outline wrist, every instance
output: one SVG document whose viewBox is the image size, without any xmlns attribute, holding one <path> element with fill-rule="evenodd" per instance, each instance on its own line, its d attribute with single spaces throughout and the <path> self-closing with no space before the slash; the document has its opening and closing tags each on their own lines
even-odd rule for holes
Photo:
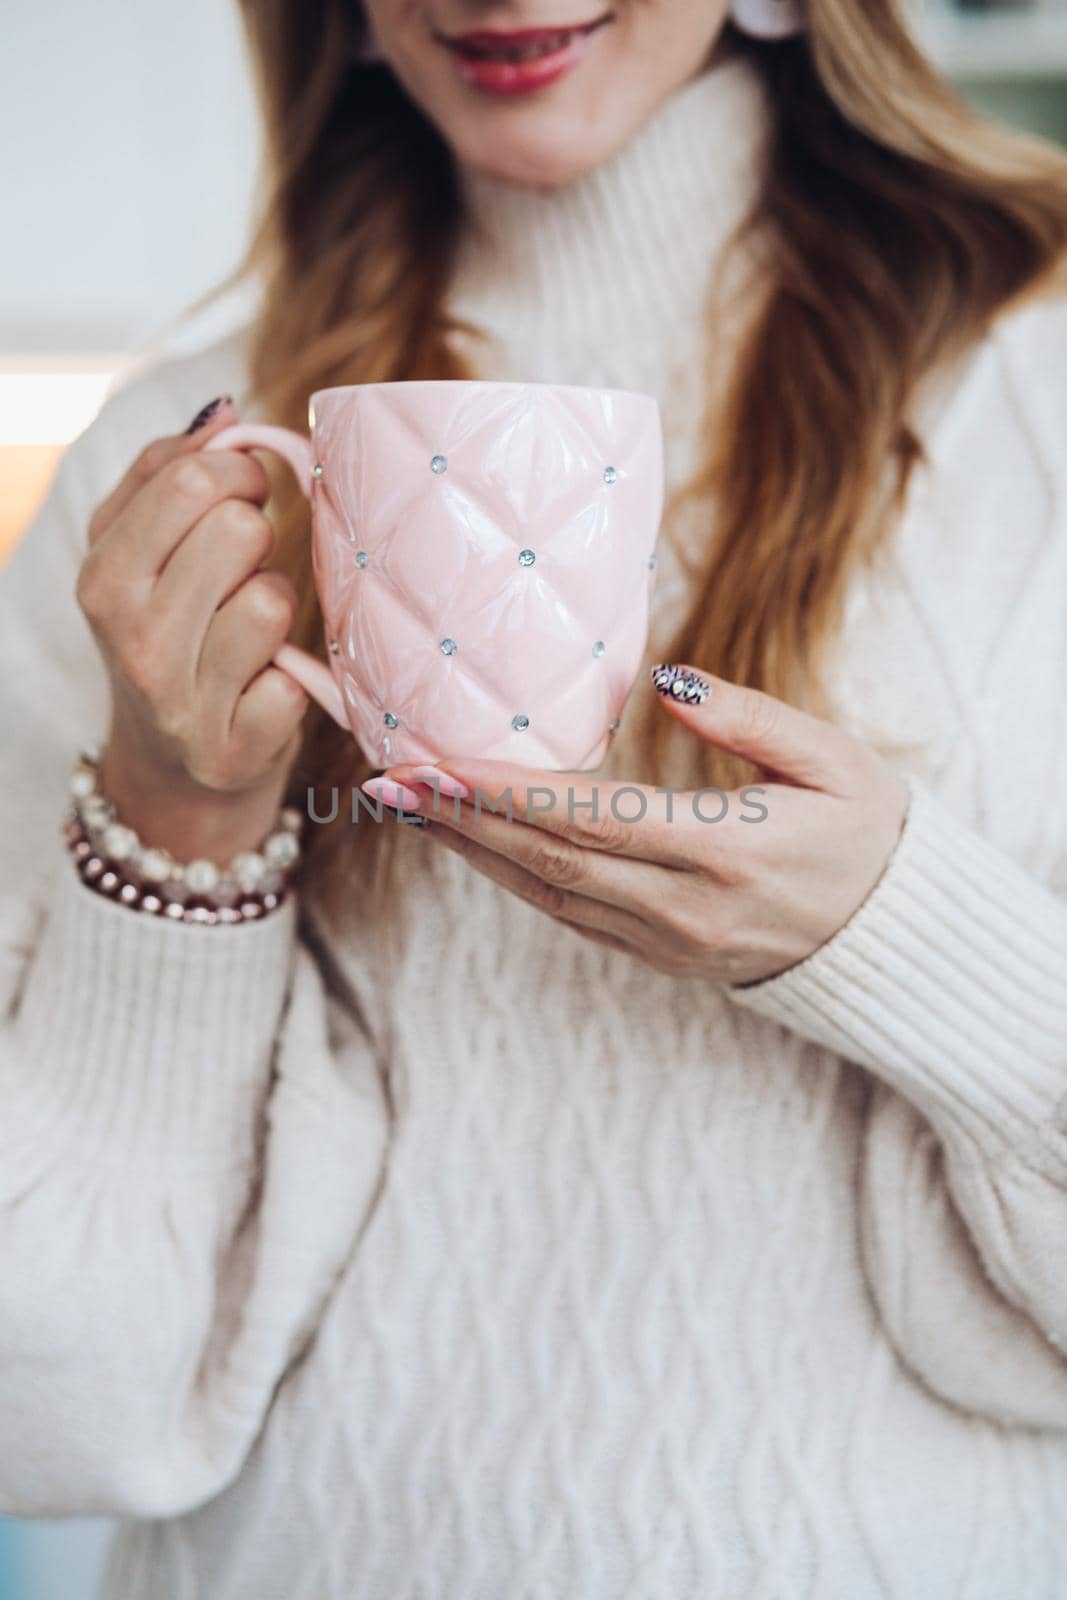
<svg viewBox="0 0 1067 1600">
<path fill-rule="evenodd" d="M 136 831 L 144 845 L 166 851 L 179 861 L 201 858 L 222 862 L 258 846 L 276 818 L 285 782 L 285 772 L 274 775 L 270 783 L 239 791 L 214 791 L 196 782 L 181 767 L 167 768 L 147 760 L 112 736 L 103 752 L 98 765 L 98 784 L 125 823 Z"/>
</svg>

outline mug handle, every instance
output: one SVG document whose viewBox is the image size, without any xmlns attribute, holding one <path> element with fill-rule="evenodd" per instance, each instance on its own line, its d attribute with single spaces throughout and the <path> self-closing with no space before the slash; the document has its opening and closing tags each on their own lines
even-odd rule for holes
<svg viewBox="0 0 1067 1600">
<path fill-rule="evenodd" d="M 225 449 L 249 450 L 259 448 L 271 450 L 287 461 L 295 473 L 300 488 L 310 503 L 312 494 L 314 457 L 310 440 L 290 429 L 270 424 L 238 424 L 221 430 L 204 445 L 204 450 Z M 346 731 L 351 730 L 343 698 L 329 667 L 304 650 L 286 642 L 281 645 L 273 657 L 274 664 L 287 673 Z"/>
</svg>

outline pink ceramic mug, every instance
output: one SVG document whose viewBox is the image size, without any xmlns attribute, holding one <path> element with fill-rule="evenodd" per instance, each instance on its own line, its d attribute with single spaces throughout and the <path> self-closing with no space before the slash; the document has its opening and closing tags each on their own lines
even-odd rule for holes
<svg viewBox="0 0 1067 1600">
<path fill-rule="evenodd" d="M 653 397 L 628 391 L 498 382 L 418 381 L 324 389 L 311 396 L 311 439 L 273 425 L 236 425 L 215 435 L 204 448 L 269 448 L 289 461 L 312 505 L 313 567 L 328 639 L 329 666 L 286 643 L 273 658 L 353 735 L 374 766 L 468 755 L 555 769 L 586 770 L 600 763 L 640 666 L 646 640 L 663 490 L 662 442 L 658 407 Z"/>
</svg>

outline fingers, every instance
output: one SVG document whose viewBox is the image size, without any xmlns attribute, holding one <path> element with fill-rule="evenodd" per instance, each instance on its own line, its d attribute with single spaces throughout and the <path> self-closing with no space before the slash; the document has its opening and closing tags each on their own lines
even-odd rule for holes
<svg viewBox="0 0 1067 1600">
<path fill-rule="evenodd" d="M 566 917 L 556 919 L 573 928 L 586 939 L 627 955 L 634 959 L 643 959 L 641 949 L 618 937 L 572 922 Z"/>
<path fill-rule="evenodd" d="M 222 396 L 202 407 L 185 431 L 180 434 L 161 437 L 150 442 L 140 453 L 111 493 L 97 507 L 91 519 L 89 529 L 89 546 L 93 545 L 132 499 L 163 467 L 179 457 L 198 451 L 207 439 L 238 420 L 238 413 L 231 397 Z"/>
<path fill-rule="evenodd" d="M 149 656 L 157 663 L 164 654 L 181 663 L 180 678 L 190 683 L 198 651 L 211 616 L 218 602 L 257 565 L 270 548 L 269 524 L 255 508 L 244 501 L 219 501 L 217 516 L 200 528 L 193 546 L 175 565 L 168 561 L 159 582 L 153 582 L 146 565 L 123 555 L 123 544 L 132 543 L 141 527 L 134 502 L 83 560 L 76 584 L 76 597 L 102 648 L 121 663 L 131 655 Z M 211 477 L 220 492 L 237 480 L 234 469 L 240 462 L 220 454 L 223 472 L 212 471 Z M 149 522 L 143 527 L 146 546 L 159 531 Z M 171 515 L 184 520 L 190 509 L 186 506 L 179 512 L 171 506 Z M 167 478 L 167 468 L 156 481 L 157 485 Z M 178 466 L 191 467 L 198 464 L 186 460 Z M 189 535 L 180 539 L 179 550 Z"/>
<path fill-rule="evenodd" d="M 76 595 L 105 658 L 114 687 L 111 743 L 137 752 L 141 768 L 168 773 L 180 768 L 202 788 L 243 793 L 264 789 L 296 754 L 308 698 L 302 688 L 271 662 L 290 631 L 297 604 L 296 592 L 282 575 L 260 570 L 272 549 L 273 531 L 261 508 L 269 493 L 269 478 L 260 460 L 239 451 L 204 452 L 201 447 L 238 419 L 231 401 L 225 398 L 202 409 L 185 434 L 153 441 L 93 516 L 88 550 L 77 577 Z"/>
<path fill-rule="evenodd" d="M 502 762 L 449 757 L 436 764 L 441 779 L 433 778 L 434 767 L 403 763 L 389 768 L 387 777 L 408 788 L 421 784 L 447 795 L 447 779 L 458 780 L 479 802 L 479 810 L 487 814 L 491 805 L 541 831 L 598 851 L 666 865 L 685 866 L 692 850 L 679 836 L 685 807 L 669 796 L 681 797 L 683 791 L 591 779 L 589 774 L 536 770 Z"/>
<path fill-rule="evenodd" d="M 643 920 L 624 906 L 593 897 L 588 893 L 548 880 L 514 857 L 501 854 L 481 841 L 434 820 L 429 823 L 429 832 L 482 873 L 539 910 L 582 931 L 593 931 L 614 943 L 614 947 L 639 948 L 648 943 L 649 931 Z M 528 832 L 521 824 L 501 823 L 513 833 Z M 591 887 L 588 881 L 582 885 L 583 891 Z"/>
<path fill-rule="evenodd" d="M 151 604 L 154 611 L 169 618 L 174 628 L 193 649 L 194 662 L 216 610 L 267 561 L 274 544 L 273 528 L 263 512 L 244 499 L 226 499 L 210 509 L 181 541 L 159 575 L 152 592 Z"/>
<path fill-rule="evenodd" d="M 107 632 L 120 625 L 125 614 L 144 607 L 152 599 L 154 581 L 174 550 L 212 507 L 233 496 L 258 500 L 265 489 L 262 466 L 232 452 L 220 452 L 214 457 L 182 459 L 165 468 L 140 492 L 88 552 L 79 571 L 77 590 L 79 602 L 91 623 Z"/>
<path fill-rule="evenodd" d="M 308 696 L 296 681 L 276 667 L 268 666 L 253 680 L 236 700 L 226 749 L 235 772 L 268 768 L 281 760 L 286 753 L 294 754 L 299 741 L 302 721 L 308 705 Z"/>
<path fill-rule="evenodd" d="M 870 754 L 862 744 L 837 727 L 758 690 L 739 686 L 683 664 L 665 664 L 652 669 L 653 685 L 673 715 L 701 739 L 751 761 L 769 773 L 804 787 L 841 795 L 849 793 L 870 770 Z"/>
<path fill-rule="evenodd" d="M 211 510 L 226 500 L 237 499 L 261 506 L 269 494 L 269 483 L 262 463 L 236 450 L 179 457 L 161 469 L 133 498 L 111 526 L 98 548 L 128 573 L 131 583 L 157 578 L 190 530 Z"/>
<path fill-rule="evenodd" d="M 236 699 L 271 662 L 275 653 L 288 636 L 298 604 L 296 590 L 286 577 L 277 572 L 257 572 L 246 580 L 208 619 L 196 667 L 198 686 L 207 704 L 218 701 L 233 707 Z"/>
<path fill-rule="evenodd" d="M 443 801 L 439 808 L 429 809 L 424 804 L 419 810 L 437 827 L 468 840 L 541 883 L 554 906 L 553 914 L 563 914 L 563 906 L 576 898 L 587 899 L 631 913 L 635 921 L 643 921 L 645 908 L 655 904 L 662 891 L 662 869 L 654 864 L 601 852 L 503 815 L 479 814 L 472 805 Z"/>
</svg>

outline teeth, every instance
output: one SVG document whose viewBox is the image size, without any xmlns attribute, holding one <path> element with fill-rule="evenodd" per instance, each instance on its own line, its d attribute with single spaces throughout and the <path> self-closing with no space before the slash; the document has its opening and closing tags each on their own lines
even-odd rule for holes
<svg viewBox="0 0 1067 1600">
<path fill-rule="evenodd" d="M 572 35 L 571 30 L 548 36 L 540 40 L 521 45 L 506 47 L 468 47 L 469 53 L 480 58 L 517 64 L 533 60 L 563 48 L 569 41 Z"/>
</svg>

